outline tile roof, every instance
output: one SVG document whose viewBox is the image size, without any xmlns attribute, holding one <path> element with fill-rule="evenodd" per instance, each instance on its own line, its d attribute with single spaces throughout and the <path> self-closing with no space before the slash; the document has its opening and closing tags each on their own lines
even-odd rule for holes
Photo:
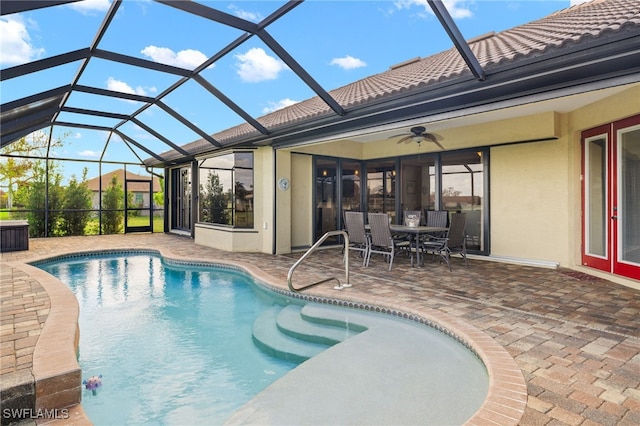
<svg viewBox="0 0 640 426">
<path fill-rule="evenodd" d="M 100 185 L 104 191 L 110 184 L 113 174 L 117 177 L 119 183 L 124 187 L 125 173 L 124 169 L 118 169 L 111 172 L 105 173 L 101 176 L 92 178 L 87 181 L 87 185 L 89 190 L 96 192 L 100 190 Z M 147 183 L 130 182 L 127 186 L 128 191 L 133 192 L 149 192 L 149 187 Z M 148 181 L 150 180 L 148 175 L 145 176 L 126 171 L 126 179 L 133 180 L 139 180 Z M 153 192 L 157 192 L 162 190 L 158 177 L 153 176 Z"/>
<path fill-rule="evenodd" d="M 640 0 L 595 0 L 561 10 L 541 19 L 498 33 L 491 33 L 468 41 L 472 51 L 488 75 L 504 66 L 511 66 L 529 59 L 562 51 L 578 44 L 586 44 L 622 32 L 640 30 Z M 472 78 L 472 73 L 455 47 L 431 56 L 417 60 L 411 60 L 390 69 L 330 91 L 330 95 L 346 110 L 388 99 L 414 91 L 428 89 L 442 82 L 462 78 Z M 318 96 L 260 117 L 258 121 L 270 130 L 335 114 Z M 225 144 L 239 141 L 260 134 L 250 125 L 245 123 L 212 135 L 218 141 Z M 210 150 L 212 146 L 204 140 L 198 140 L 183 146 L 189 152 L 198 153 Z M 172 152 L 162 156 L 177 158 L 181 156 Z"/>
</svg>

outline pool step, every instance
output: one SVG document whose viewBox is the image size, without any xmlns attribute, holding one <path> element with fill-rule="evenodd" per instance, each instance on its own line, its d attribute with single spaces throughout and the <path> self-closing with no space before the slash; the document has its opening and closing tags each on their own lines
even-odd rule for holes
<svg viewBox="0 0 640 426">
<path fill-rule="evenodd" d="M 335 308 L 309 304 L 303 307 L 296 305 L 290 305 L 283 307 L 276 306 L 266 311 L 253 323 L 253 339 L 257 347 L 269 355 L 293 362 L 302 362 L 316 355 L 330 347 L 366 329 L 366 326 L 350 323 L 344 313 L 339 314 Z"/>
<path fill-rule="evenodd" d="M 277 322 L 278 315 L 281 310 L 278 306 L 266 311 L 255 320 L 252 332 L 253 340 L 257 347 L 269 355 L 292 362 L 302 362 L 318 354 L 328 348 L 329 344 L 315 343 L 298 339 L 287 335 L 283 333 L 278 329 Z"/>
<path fill-rule="evenodd" d="M 305 341 L 330 345 L 336 344 L 358 333 L 343 326 L 324 325 L 318 322 L 309 321 L 302 313 L 303 308 L 296 305 L 288 305 L 281 310 L 277 318 L 277 327 L 283 333 L 289 336 Z"/>
</svg>

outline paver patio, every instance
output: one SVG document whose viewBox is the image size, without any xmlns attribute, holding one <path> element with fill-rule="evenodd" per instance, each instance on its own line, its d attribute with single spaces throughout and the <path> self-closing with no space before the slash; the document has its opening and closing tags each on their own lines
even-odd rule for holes
<svg viewBox="0 0 640 426">
<path fill-rule="evenodd" d="M 527 384 L 528 400 L 520 425 L 551 425 L 560 424 L 583 425 L 640 425 L 640 291 L 586 274 L 562 269 L 547 269 L 471 259 L 468 270 L 459 259 L 452 260 L 453 272 L 449 272 L 446 266 L 428 261 L 425 268 L 410 268 L 409 258 L 397 257 L 392 272 L 380 258 L 373 259 L 369 267 L 364 269 L 357 260 L 350 263 L 352 287 L 339 291 L 332 289 L 335 283 L 329 282 L 304 292 L 362 302 L 385 300 L 389 307 L 414 311 L 424 309 L 442 312 L 465 321 L 490 336 L 508 351 L 522 371 Z M 28 251 L 1 254 L 2 360 L 2 380 L 28 373 L 32 367 L 33 348 L 49 312 L 49 302 L 37 280 L 10 266 L 8 262 L 28 262 L 70 252 L 124 248 L 161 248 L 175 257 L 246 262 L 256 265 L 285 284 L 288 271 L 301 254 L 274 256 L 256 253 L 229 253 L 197 245 L 189 238 L 166 234 L 132 234 L 111 236 L 32 239 Z M 294 278 L 299 285 L 318 280 L 332 274 L 343 279 L 342 255 L 339 248 L 318 250 L 299 267 Z"/>
</svg>

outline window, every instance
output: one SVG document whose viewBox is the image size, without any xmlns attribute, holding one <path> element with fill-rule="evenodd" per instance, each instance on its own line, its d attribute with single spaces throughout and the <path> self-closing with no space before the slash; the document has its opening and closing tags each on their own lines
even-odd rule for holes
<svg viewBox="0 0 640 426">
<path fill-rule="evenodd" d="M 247 152 L 238 152 L 205 159 L 199 162 L 199 222 L 209 223 L 244 228 L 252 228 L 254 223 L 253 197 L 254 193 L 253 176 L 253 153 Z"/>
</svg>

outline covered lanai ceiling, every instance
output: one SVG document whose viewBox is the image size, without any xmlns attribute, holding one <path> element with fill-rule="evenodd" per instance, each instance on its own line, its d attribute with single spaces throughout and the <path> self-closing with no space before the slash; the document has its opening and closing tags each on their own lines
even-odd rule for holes
<svg viewBox="0 0 640 426">
<path fill-rule="evenodd" d="M 243 18 L 225 2 L 201 1 L 113 1 L 105 11 L 79 14 L 77 1 L 4 1 L 0 5 L 2 16 L 21 14 L 35 21 L 46 11 L 53 38 L 56 25 L 72 28 L 79 34 L 62 52 L 47 52 L 44 58 L 2 69 L 1 142 L 4 147 L 36 130 L 50 131 L 54 139 L 74 128 L 94 135 L 90 144 L 85 136 L 86 150 L 103 160 L 114 145 L 124 146 L 142 162 L 157 166 L 183 161 L 199 154 L 233 146 L 286 145 L 338 135 L 369 134 L 376 128 L 387 130 L 437 117 L 456 116 L 461 111 L 481 111 L 581 94 L 640 81 L 640 0 L 595 1 L 516 28 L 466 41 L 441 0 L 427 0 L 435 18 L 419 32 L 401 31 L 390 37 L 391 43 L 409 43 L 416 48 L 416 55 L 431 54 L 394 65 L 393 45 L 384 46 L 385 69 L 378 74 L 342 80 L 321 80 L 314 71 L 314 44 L 323 43 L 323 36 L 357 20 L 336 13 L 332 21 L 302 22 L 296 13 L 303 8 L 338 7 L 340 2 L 299 1 L 250 3 L 258 14 Z M 218 71 L 232 67 L 234 61 L 246 60 L 250 53 L 264 55 L 274 67 L 287 70 L 287 78 L 251 87 L 221 76 Z M 285 46 L 281 36 L 292 31 L 300 34 L 298 42 Z M 291 106 L 277 110 L 267 103 L 274 99 L 288 100 Z M 170 42 L 187 33 L 190 46 L 176 46 Z M 176 22 L 158 18 L 158 9 L 170 10 Z M 302 88 L 300 99 L 287 99 L 291 87 Z M 443 45 L 434 44 L 434 32 L 447 42 Z M 381 33 L 381 28 L 371 25 L 368 34 Z M 48 88 L 37 91 L 45 81 Z"/>
<path fill-rule="evenodd" d="M 91 38 L 79 37 L 78 46 L 69 46 L 70 50 L 2 70 L 1 79 L 4 88 L 15 87 L 11 94 L 23 92 L 24 96 L 6 102 L 3 95 L 1 141 L 3 147 L 35 131 L 56 128 L 98 131 L 108 135 L 106 143 L 125 143 L 139 159 L 150 157 L 161 163 L 167 160 L 162 154 L 167 151 L 186 157 L 192 154 L 180 146 L 195 140 L 200 140 L 215 150 L 231 143 L 215 139 L 214 133 L 241 123 L 249 126 L 252 140 L 263 140 L 271 135 L 274 129 L 257 114 L 235 99 L 237 90 L 229 82 L 217 81 L 211 70 L 215 67 L 225 66 L 230 57 L 237 55 L 241 46 L 253 40 L 280 65 L 293 71 L 295 84 L 306 86 L 309 97 L 317 96 L 336 118 L 345 116 L 347 111 L 309 71 L 270 32 L 272 27 L 276 33 L 297 18 L 293 16 L 278 27 L 278 23 L 302 5 L 303 1 L 265 2 L 261 9 L 265 17 L 259 20 L 243 19 L 219 9 L 221 2 L 170 1 L 160 0 L 149 6 L 149 21 L 134 23 L 154 33 L 163 28 L 166 33 L 177 31 L 190 33 L 202 43 L 204 37 L 207 57 L 195 67 L 171 65 L 130 53 L 141 48 L 131 40 L 116 40 L 115 34 L 122 34 L 122 25 L 130 25 L 126 9 L 144 5 L 114 0 Z M 1 15 L 32 13 L 37 16 L 39 11 L 56 9 L 59 25 L 78 25 L 79 32 L 83 32 L 82 16 L 70 20 L 71 7 L 76 1 L 2 1 Z M 471 70 L 481 80 L 484 73 L 441 1 L 429 1 L 430 6 Z M 123 84 L 104 89 L 105 76 L 100 70 L 105 61 L 119 64 L 124 75 L 143 75 L 148 89 L 143 88 L 131 90 Z M 152 7 L 173 8 L 176 14 L 188 14 L 193 26 L 176 28 L 169 22 L 154 22 Z M 192 98 L 200 102 L 207 97 L 213 106 L 207 115 L 187 116 L 181 112 L 181 103 Z M 32 79 L 50 81 L 50 89 L 33 93 Z M 57 81 L 50 70 L 67 68 L 69 79 Z"/>
</svg>

